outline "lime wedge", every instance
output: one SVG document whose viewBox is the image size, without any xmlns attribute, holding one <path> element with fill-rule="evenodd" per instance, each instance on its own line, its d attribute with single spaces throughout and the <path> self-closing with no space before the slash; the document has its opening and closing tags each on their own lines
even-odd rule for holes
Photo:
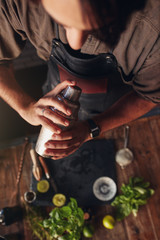
<svg viewBox="0 0 160 240">
<path fill-rule="evenodd" d="M 66 199 L 65 195 L 58 193 L 59 194 L 55 194 L 53 197 L 52 201 L 55 206 L 60 207 L 61 207 L 66 203 Z"/>
<path fill-rule="evenodd" d="M 37 185 L 37 190 L 41 193 L 45 193 L 49 190 L 49 186 L 50 186 L 48 181 L 46 180 L 42 180 L 38 182 Z"/>
<path fill-rule="evenodd" d="M 108 229 L 113 229 L 115 224 L 115 220 L 111 215 L 106 215 L 103 219 L 102 223 L 103 221 L 103 226 Z"/>
</svg>

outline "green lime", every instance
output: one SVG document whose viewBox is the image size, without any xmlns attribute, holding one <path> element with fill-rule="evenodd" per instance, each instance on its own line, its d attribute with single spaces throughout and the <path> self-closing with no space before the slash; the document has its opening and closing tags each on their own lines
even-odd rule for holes
<svg viewBox="0 0 160 240">
<path fill-rule="evenodd" d="M 106 215 L 103 219 L 102 223 L 103 221 L 103 226 L 108 229 L 113 229 L 115 224 L 115 220 L 111 215 Z"/>
<path fill-rule="evenodd" d="M 59 194 L 55 194 L 53 197 L 52 201 L 55 206 L 60 207 L 61 207 L 66 203 L 66 199 L 65 195 L 58 193 Z"/>
<path fill-rule="evenodd" d="M 88 225 L 85 225 L 83 229 L 83 233 L 84 237 L 89 238 L 91 238 L 93 236 L 94 232 L 94 227 L 90 224 L 86 224 Z"/>
<path fill-rule="evenodd" d="M 49 189 L 49 182 L 46 180 L 42 180 L 38 182 L 37 185 L 37 190 L 41 193 L 46 193 Z"/>
</svg>

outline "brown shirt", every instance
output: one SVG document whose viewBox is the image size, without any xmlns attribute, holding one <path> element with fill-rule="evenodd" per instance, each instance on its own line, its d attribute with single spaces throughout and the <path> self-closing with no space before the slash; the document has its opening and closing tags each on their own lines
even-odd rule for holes
<svg viewBox="0 0 160 240">
<path fill-rule="evenodd" d="M 128 77 L 124 79 L 125 83 L 132 85 L 136 92 L 148 99 L 156 103 L 160 102 L 160 40 L 159 36 L 160 30 L 160 0 L 148 0 L 144 10 L 134 13 L 131 18 L 126 30 L 122 34 L 118 44 L 113 51 L 113 53 L 117 59 L 119 66 Z M 25 45 L 26 39 L 29 39 L 31 43 L 35 46 L 38 55 L 44 60 L 48 60 L 51 50 L 52 40 L 55 36 L 54 25 L 53 21 L 43 8 L 41 4 L 37 5 L 31 1 L 21 0 L 0 0 L 0 60 L 10 60 L 19 56 Z M 90 35 L 82 47 L 80 52 L 91 54 L 107 53 L 110 49 L 102 42 Z M 60 39 L 66 43 L 65 33 L 64 29 L 60 26 Z"/>
</svg>

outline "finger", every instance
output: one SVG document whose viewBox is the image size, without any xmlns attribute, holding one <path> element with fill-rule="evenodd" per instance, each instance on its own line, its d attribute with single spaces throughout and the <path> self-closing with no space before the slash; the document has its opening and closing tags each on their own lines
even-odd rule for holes
<svg viewBox="0 0 160 240">
<path fill-rule="evenodd" d="M 68 156 L 75 152 L 78 148 L 74 148 L 72 151 L 70 148 L 70 152 L 69 152 L 66 154 L 62 156 L 58 156 L 50 157 L 54 160 L 57 160 Z"/>
<path fill-rule="evenodd" d="M 68 127 L 70 123 L 70 121 L 61 115 L 60 115 L 57 113 L 48 108 L 44 110 L 43 115 L 46 119 L 47 118 L 53 122 L 54 124 L 61 125 Z"/>
<path fill-rule="evenodd" d="M 60 101 L 60 100 L 53 96 L 52 97 L 48 97 L 44 96 L 40 101 L 40 104 L 38 108 L 38 112 L 41 116 L 42 112 L 42 110 L 45 109 L 49 109 L 49 107 L 52 107 L 54 111 L 55 108 L 55 112 L 57 110 L 65 114 L 66 115 L 71 115 L 72 111 L 71 110 L 64 101 Z"/>
<path fill-rule="evenodd" d="M 44 153 L 46 156 L 52 156 L 52 159 L 58 159 L 63 158 L 69 155 L 73 152 L 77 150 L 79 148 L 75 147 L 70 147 L 72 148 L 64 149 L 46 149 Z"/>
<path fill-rule="evenodd" d="M 67 115 L 71 115 L 71 110 L 64 102 L 57 99 L 56 97 L 58 94 L 59 93 L 69 85 L 70 85 L 74 86 L 76 83 L 75 81 L 71 81 L 67 80 L 57 85 L 53 90 L 48 93 L 38 101 L 38 105 L 37 110 L 40 116 L 42 111 L 45 107 L 46 107 L 50 106 L 57 109 Z"/>
<path fill-rule="evenodd" d="M 70 140 L 76 138 L 77 138 L 77 131 L 67 130 L 66 131 L 62 131 L 60 135 L 55 134 L 53 135 L 52 136 L 52 140 L 60 140 L 61 141 L 66 140 Z"/>
<path fill-rule="evenodd" d="M 60 134 L 62 130 L 61 130 L 60 126 L 57 125 L 52 122 L 48 119 L 42 116 L 40 119 L 40 123 L 43 127 L 48 129 L 54 133 L 52 134 Z"/>
<path fill-rule="evenodd" d="M 54 141 L 50 140 L 47 142 L 45 144 L 46 150 L 47 148 L 52 149 L 69 149 L 71 147 L 78 147 L 80 145 L 80 141 L 77 140 L 79 139 L 71 139 L 73 140 L 65 141 Z"/>
</svg>

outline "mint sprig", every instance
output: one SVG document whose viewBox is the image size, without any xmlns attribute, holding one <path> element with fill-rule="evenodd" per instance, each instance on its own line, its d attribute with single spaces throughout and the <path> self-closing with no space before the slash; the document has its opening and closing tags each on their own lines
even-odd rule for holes
<svg viewBox="0 0 160 240">
<path fill-rule="evenodd" d="M 84 213 L 82 209 L 78 207 L 77 201 L 73 198 L 70 198 L 70 201 L 67 206 L 64 206 L 60 208 L 55 208 L 51 211 L 49 215 L 50 217 L 47 219 L 43 221 L 43 225 L 49 234 L 53 239 L 62 240 L 79 240 L 81 237 L 81 233 L 83 228 L 84 222 Z"/>
<path fill-rule="evenodd" d="M 148 182 L 144 182 L 143 178 L 137 177 L 131 177 L 129 180 L 129 184 L 125 185 L 126 184 L 122 184 L 121 188 L 122 194 L 117 196 L 111 205 L 115 207 L 116 209 L 116 219 L 119 221 L 130 215 L 132 212 L 134 216 L 137 216 L 137 213 L 141 205 L 145 205 L 147 202 L 148 198 L 154 194 L 154 190 L 150 188 L 149 189 L 150 183 Z"/>
</svg>

